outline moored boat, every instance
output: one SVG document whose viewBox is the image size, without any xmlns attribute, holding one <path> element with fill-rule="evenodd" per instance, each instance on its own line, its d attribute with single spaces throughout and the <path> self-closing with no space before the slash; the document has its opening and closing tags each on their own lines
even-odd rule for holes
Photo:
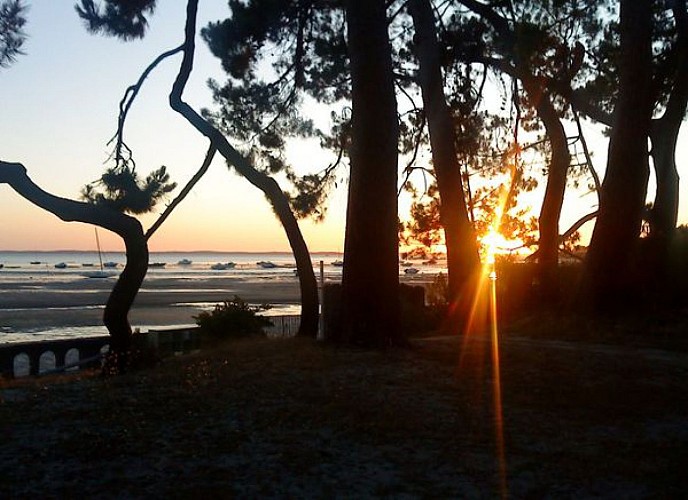
<svg viewBox="0 0 688 500">
<path fill-rule="evenodd" d="M 95 270 L 93 271 L 89 271 L 82 273 L 83 276 L 89 278 L 107 278 L 118 275 L 115 271 Z"/>
<path fill-rule="evenodd" d="M 225 270 L 232 269 L 237 265 L 233 262 L 228 262 L 226 263 L 218 263 L 211 265 L 211 269 L 214 270 Z"/>
</svg>

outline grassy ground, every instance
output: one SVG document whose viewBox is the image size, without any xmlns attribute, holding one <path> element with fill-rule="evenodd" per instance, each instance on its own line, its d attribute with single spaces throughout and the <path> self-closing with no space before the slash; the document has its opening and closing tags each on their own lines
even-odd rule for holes
<svg viewBox="0 0 688 500">
<path fill-rule="evenodd" d="M 506 493 L 511 498 L 679 498 L 688 490 L 688 354 L 656 349 L 509 336 L 501 342 L 501 387 L 503 398 L 503 432 L 506 477 L 501 481 L 495 422 L 490 344 L 486 339 L 441 338 L 416 340 L 410 349 L 384 352 L 334 348 L 302 340 L 247 340 L 232 342 L 216 350 L 167 360 L 155 370 L 145 370 L 112 379 L 83 375 L 6 384 L 0 392 L 0 497 L 58 496 L 81 497 L 293 497 L 495 498 Z"/>
</svg>

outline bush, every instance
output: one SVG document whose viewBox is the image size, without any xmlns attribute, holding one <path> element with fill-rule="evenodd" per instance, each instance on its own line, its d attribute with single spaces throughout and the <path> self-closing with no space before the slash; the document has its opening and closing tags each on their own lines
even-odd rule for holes
<svg viewBox="0 0 688 500">
<path fill-rule="evenodd" d="M 258 316 L 258 312 L 269 309 L 270 305 L 252 306 L 236 295 L 232 300 L 225 301 L 221 304 L 217 304 L 211 312 L 203 312 L 194 317 L 202 332 L 214 337 L 236 337 L 252 335 L 264 335 L 264 327 L 274 326 L 269 319 L 263 316 Z"/>
</svg>

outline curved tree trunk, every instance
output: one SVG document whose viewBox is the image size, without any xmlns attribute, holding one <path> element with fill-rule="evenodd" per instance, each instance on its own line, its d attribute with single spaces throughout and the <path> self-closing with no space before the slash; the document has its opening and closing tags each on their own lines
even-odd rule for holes
<svg viewBox="0 0 688 500">
<path fill-rule="evenodd" d="M 653 100 L 651 84 L 652 70 L 651 36 L 652 6 L 651 0 L 621 0 L 619 97 L 615 108 L 614 125 L 610 139 L 607 169 L 601 192 L 599 213 L 586 259 L 580 291 L 581 305 L 601 311 L 626 305 L 629 300 L 637 298 L 637 292 L 632 285 L 631 258 L 637 246 L 649 175 L 648 140 Z"/>
<path fill-rule="evenodd" d="M 300 286 L 302 311 L 298 335 L 316 337 L 318 328 L 319 304 L 317 285 L 315 274 L 307 246 L 291 208 L 287 197 L 274 179 L 253 168 L 249 161 L 233 148 L 219 130 L 214 127 L 182 100 L 182 95 L 192 69 L 195 48 L 196 19 L 198 0 L 189 0 L 187 7 L 187 14 L 185 30 L 185 41 L 183 47 L 183 58 L 178 75 L 169 98 L 171 107 L 180 114 L 202 134 L 209 138 L 212 144 L 235 169 L 252 184 L 262 191 L 270 202 L 287 235 L 296 263 Z"/>
<path fill-rule="evenodd" d="M 565 192 L 567 175 L 570 159 L 566 134 L 558 114 L 551 100 L 543 82 L 539 82 L 533 75 L 526 75 L 521 78 L 530 101 L 545 127 L 547 138 L 551 147 L 551 156 L 548 168 L 547 182 L 539 219 L 538 273 L 541 286 L 541 297 L 548 302 L 555 302 L 559 296 L 558 277 L 558 258 L 560 238 L 559 233 L 559 223 Z"/>
<path fill-rule="evenodd" d="M 665 278 L 670 243 L 676 228 L 679 204 L 679 175 L 677 169 L 675 156 L 679 133 L 685 116 L 688 103 L 688 13 L 686 9 L 686 0 L 677 0 L 672 7 L 674 14 L 678 35 L 676 41 L 676 67 L 673 76 L 673 86 L 663 114 L 660 118 L 653 120 L 651 131 L 652 154 L 657 184 L 656 193 L 650 223 L 653 259 L 661 281 Z"/>
<path fill-rule="evenodd" d="M 436 175 L 440 198 L 440 218 L 444 231 L 447 251 L 448 287 L 450 302 L 455 306 L 451 309 L 458 313 L 466 312 L 459 304 L 470 305 L 470 296 L 473 292 L 473 278 L 479 272 L 480 262 L 476 236 L 469 218 L 464 195 L 463 184 L 455 144 L 455 128 L 444 91 L 440 57 L 441 53 L 437 38 L 435 20 L 429 0 L 411 0 L 408 5 L 409 11 L 413 19 L 415 33 L 416 53 L 419 63 L 418 77 L 422 93 L 424 108 L 428 123 L 434 169 Z"/>
<path fill-rule="evenodd" d="M 342 328 L 337 340 L 346 343 L 373 346 L 383 346 L 400 343 L 399 322 L 398 216 L 397 198 L 398 123 L 391 54 L 384 0 L 350 0 L 345 2 L 347 25 L 347 41 L 351 67 L 352 89 L 352 143 L 350 151 L 350 179 L 344 253 L 345 263 L 342 280 Z"/>
<path fill-rule="evenodd" d="M 111 368 L 120 372 L 125 369 L 131 345 L 132 330 L 128 320 L 128 314 L 147 272 L 148 262 L 148 253 L 147 242 L 141 225 L 138 220 L 128 215 L 99 206 L 58 197 L 44 191 L 30 180 L 23 165 L 18 163 L 9 163 L 0 161 L 0 183 L 7 183 L 19 194 L 35 205 L 55 215 L 63 221 L 75 221 L 93 224 L 118 234 L 125 241 L 127 261 L 125 266 L 110 294 L 105 309 L 103 319 L 111 337 L 110 351 L 113 362 Z"/>
</svg>

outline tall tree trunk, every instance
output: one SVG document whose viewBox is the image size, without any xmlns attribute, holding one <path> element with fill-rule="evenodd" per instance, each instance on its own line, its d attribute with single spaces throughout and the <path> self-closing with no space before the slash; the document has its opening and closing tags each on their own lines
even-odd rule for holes
<svg viewBox="0 0 688 500">
<path fill-rule="evenodd" d="M 411 0 L 408 5 L 409 12 L 414 20 L 416 53 L 419 63 L 418 77 L 422 93 L 424 108 L 428 123 L 434 169 L 436 175 L 440 198 L 440 220 L 444 230 L 447 255 L 449 297 L 452 304 L 470 303 L 466 298 L 473 293 L 473 278 L 479 270 L 480 262 L 476 237 L 468 215 L 460 169 L 455 144 L 455 128 L 444 91 L 440 57 L 441 53 L 437 38 L 434 14 L 429 0 Z M 451 309 L 461 311 L 461 307 Z"/>
<path fill-rule="evenodd" d="M 678 215 L 679 197 L 679 176 L 675 159 L 675 154 L 681 123 L 669 123 L 660 119 L 653 122 L 651 137 L 652 147 L 652 156 L 656 177 L 657 186 L 651 220 L 651 236 L 669 240 L 676 227 Z"/>
<path fill-rule="evenodd" d="M 524 74 L 521 79 L 529 98 L 545 128 L 547 137 L 551 148 L 551 156 L 548 168 L 547 182 L 539 219 L 538 275 L 539 275 L 543 300 L 550 302 L 556 301 L 559 295 L 558 279 L 559 227 L 559 223 L 565 192 L 567 175 L 570 159 L 566 134 L 558 114 L 545 87 L 545 83 L 540 81 L 534 76 L 530 74 Z"/>
<path fill-rule="evenodd" d="M 126 264 L 108 298 L 103 315 L 103 321 L 112 338 L 110 345 L 110 352 L 114 357 L 111 362 L 109 369 L 119 372 L 125 372 L 131 348 L 132 330 L 128 318 L 128 313 L 133 304 L 147 272 L 149 257 L 147 242 L 140 224 L 134 218 L 126 236 L 121 235 L 125 243 L 126 257 Z"/>
<path fill-rule="evenodd" d="M 676 47 L 676 66 L 674 71 L 671 91 L 663 115 L 652 122 L 651 135 L 652 148 L 651 152 L 656 176 L 657 187 L 650 224 L 650 235 L 654 264 L 657 269 L 661 282 L 665 277 L 669 246 L 677 224 L 679 201 L 679 175 L 677 170 L 675 154 L 680 130 L 685 116 L 688 103 L 688 13 L 686 9 L 686 0 L 675 0 L 673 8 L 677 32 Z"/>
<path fill-rule="evenodd" d="M 624 305 L 628 299 L 634 299 L 637 295 L 632 288 L 631 259 L 637 244 L 649 177 L 648 142 L 653 101 L 651 85 L 652 69 L 651 36 L 652 0 L 621 0 L 619 80 L 619 95 L 615 110 L 615 122 L 610 139 L 607 169 L 601 192 L 599 213 L 586 259 L 582 280 L 581 299 L 585 305 L 600 310 Z"/>
<path fill-rule="evenodd" d="M 352 144 L 350 152 L 350 179 L 345 238 L 344 261 L 342 284 L 342 328 L 338 340 L 346 343 L 380 346 L 396 343 L 399 339 L 398 211 L 397 200 L 398 121 L 392 69 L 391 48 L 389 40 L 384 0 L 347 0 L 346 5 L 348 47 L 351 65 L 352 89 Z"/>
<path fill-rule="evenodd" d="M 76 221 L 92 224 L 109 230 L 119 235 L 125 241 L 127 261 L 125 266 L 110 294 L 105 309 L 103 319 L 111 337 L 110 350 L 113 363 L 110 367 L 120 372 L 125 369 L 131 345 L 132 330 L 128 320 L 128 314 L 147 272 L 148 264 L 148 249 L 142 226 L 137 219 L 122 213 L 107 208 L 57 197 L 44 191 L 30 180 L 23 165 L 0 161 L 0 183 L 7 183 L 19 194 L 35 205 L 55 215 L 64 221 Z"/>
<path fill-rule="evenodd" d="M 291 208 L 287 197 L 274 179 L 257 170 L 237 150 L 232 147 L 224 136 L 182 99 L 183 92 L 193 67 L 195 48 L 196 21 L 198 0 L 190 0 L 187 4 L 187 14 L 185 30 L 185 41 L 183 47 L 183 59 L 170 96 L 170 106 L 183 116 L 202 134 L 209 138 L 212 144 L 231 165 L 252 184 L 262 191 L 270 202 L 287 236 L 296 262 L 301 294 L 301 319 L 298 335 L 316 337 L 318 328 L 319 302 L 316 277 L 307 246 Z"/>
</svg>

